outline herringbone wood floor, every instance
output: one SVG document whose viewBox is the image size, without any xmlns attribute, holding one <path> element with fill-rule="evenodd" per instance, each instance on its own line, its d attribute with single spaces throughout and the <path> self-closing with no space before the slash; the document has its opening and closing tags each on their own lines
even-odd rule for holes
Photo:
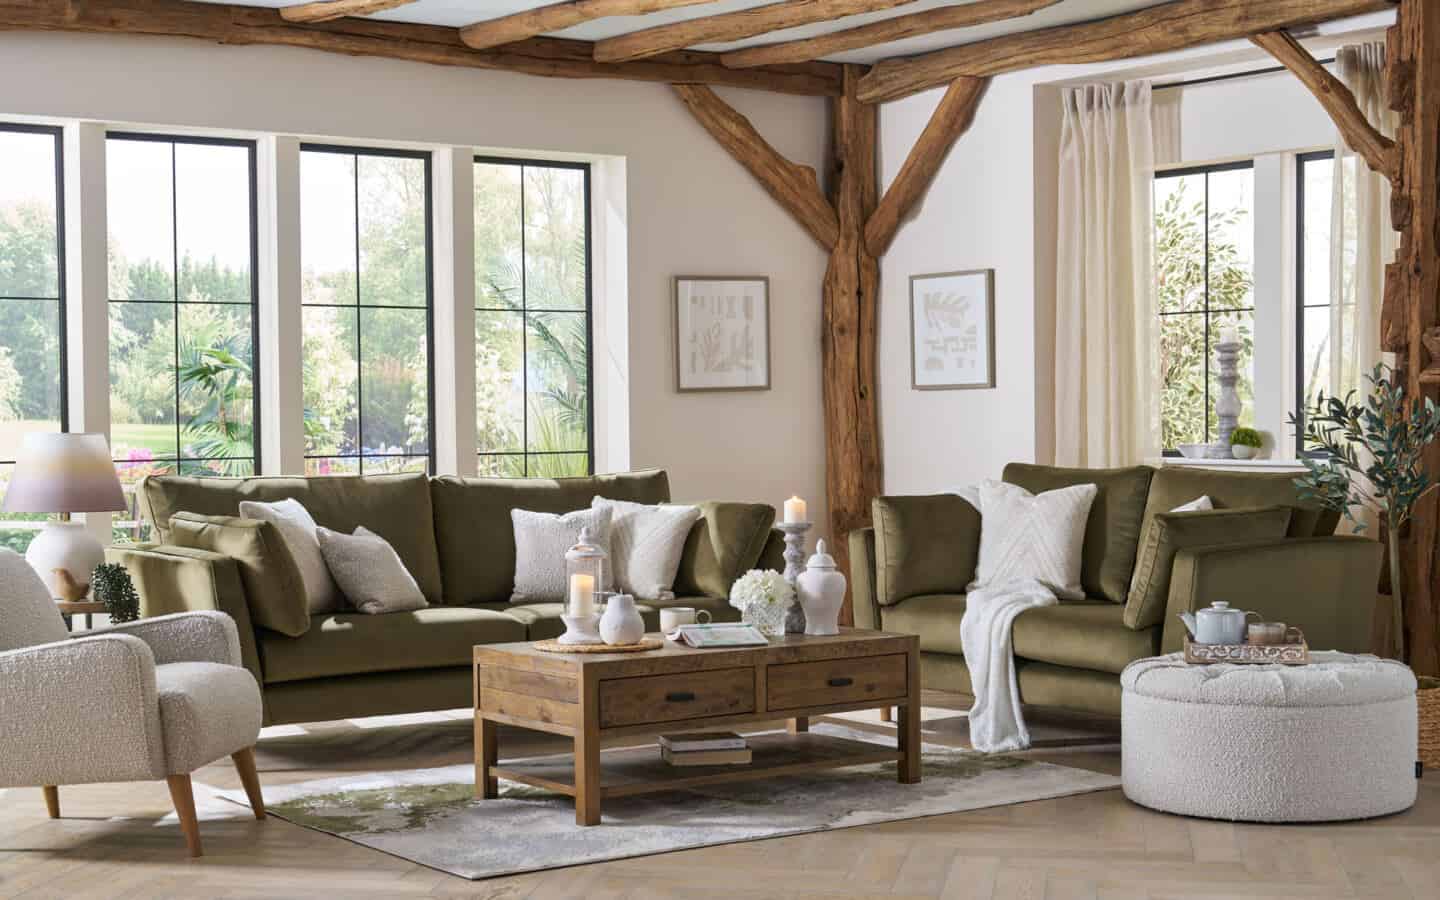
<svg viewBox="0 0 1440 900">
<path fill-rule="evenodd" d="M 1177 818 L 1136 808 L 1115 791 L 826 833 L 704 849 L 472 883 L 274 819 L 260 824 L 196 783 L 206 857 L 186 860 L 164 783 L 76 787 L 61 790 L 64 820 L 47 820 L 39 789 L 0 791 L 0 897 L 133 898 L 392 898 L 415 897 L 554 898 L 761 897 L 1134 898 L 1305 897 L 1440 898 L 1440 788 L 1434 776 L 1422 784 L 1420 803 L 1406 814 L 1366 823 L 1316 826 L 1252 826 Z M 436 766 L 469 760 L 470 722 L 459 715 L 422 724 L 336 723 L 269 733 L 258 754 L 262 780 L 271 785 L 356 771 Z M 1117 772 L 1120 760 L 1104 723 L 1046 720 L 1034 729 L 1047 745 L 1030 755 L 1050 761 Z M 927 740 L 963 742 L 963 721 L 946 712 L 959 698 L 927 695 Z M 554 745 L 509 731 L 502 736 L 501 756 L 548 751 Z M 216 765 L 197 774 L 197 782 L 224 788 L 239 786 L 232 769 Z M 1076 746 L 1077 732 L 1091 736 Z"/>
</svg>

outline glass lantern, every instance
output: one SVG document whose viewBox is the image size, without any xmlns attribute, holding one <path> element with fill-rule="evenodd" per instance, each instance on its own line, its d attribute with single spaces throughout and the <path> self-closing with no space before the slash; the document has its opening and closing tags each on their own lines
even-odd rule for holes
<svg viewBox="0 0 1440 900">
<path fill-rule="evenodd" d="M 607 556 L 605 551 L 596 541 L 590 528 L 586 526 L 581 529 L 578 541 L 566 554 L 567 611 L 569 615 L 581 618 L 587 618 L 597 613 L 597 600 L 604 595 L 604 579 Z"/>
</svg>

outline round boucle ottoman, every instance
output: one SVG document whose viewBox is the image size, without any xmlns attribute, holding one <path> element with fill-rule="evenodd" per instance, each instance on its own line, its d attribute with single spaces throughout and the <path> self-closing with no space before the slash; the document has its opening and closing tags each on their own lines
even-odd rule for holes
<svg viewBox="0 0 1440 900">
<path fill-rule="evenodd" d="M 1186 665 L 1178 654 L 1135 661 L 1122 672 L 1122 777 L 1125 796 L 1142 806 L 1183 815 L 1241 821 L 1306 822 L 1365 818 L 1403 811 L 1415 803 L 1417 743 L 1416 680 L 1408 666 L 1371 656 L 1315 651 L 1308 666 L 1250 665 Z"/>
</svg>

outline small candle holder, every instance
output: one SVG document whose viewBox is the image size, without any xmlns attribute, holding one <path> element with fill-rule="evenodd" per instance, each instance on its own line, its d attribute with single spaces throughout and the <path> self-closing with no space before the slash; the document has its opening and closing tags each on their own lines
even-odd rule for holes
<svg viewBox="0 0 1440 900">
<path fill-rule="evenodd" d="M 597 613 L 586 616 L 578 616 L 563 614 L 561 617 L 566 627 L 566 632 L 557 639 L 557 643 L 564 645 L 601 644 L 603 640 L 599 633 L 598 628 L 601 616 Z"/>
<path fill-rule="evenodd" d="M 786 567 L 782 577 L 793 587 L 797 587 L 798 576 L 805 571 L 805 551 L 806 535 L 812 527 L 811 522 L 782 522 L 775 525 L 783 532 L 786 545 L 784 556 Z M 785 622 L 785 633 L 790 634 L 804 634 L 806 626 L 805 616 L 797 595 L 797 600 L 787 612 Z"/>
</svg>

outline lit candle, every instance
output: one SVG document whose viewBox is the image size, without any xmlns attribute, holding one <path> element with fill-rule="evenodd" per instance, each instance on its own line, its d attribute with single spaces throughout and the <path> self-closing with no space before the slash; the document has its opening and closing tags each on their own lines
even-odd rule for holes
<svg viewBox="0 0 1440 900">
<path fill-rule="evenodd" d="M 793 495 L 789 500 L 785 501 L 784 506 L 784 522 L 788 524 L 791 523 L 803 523 L 807 521 L 807 506 L 805 501 Z"/>
<path fill-rule="evenodd" d="M 570 582 L 570 615 L 578 617 L 588 617 L 594 614 L 594 599 L 595 581 L 592 575 L 584 573 L 576 573 L 571 575 Z"/>
<path fill-rule="evenodd" d="M 1222 329 L 1221 335 L 1219 343 L 1226 344 L 1236 344 L 1240 343 L 1240 337 L 1238 327 L 1233 325 L 1229 325 Z"/>
</svg>

